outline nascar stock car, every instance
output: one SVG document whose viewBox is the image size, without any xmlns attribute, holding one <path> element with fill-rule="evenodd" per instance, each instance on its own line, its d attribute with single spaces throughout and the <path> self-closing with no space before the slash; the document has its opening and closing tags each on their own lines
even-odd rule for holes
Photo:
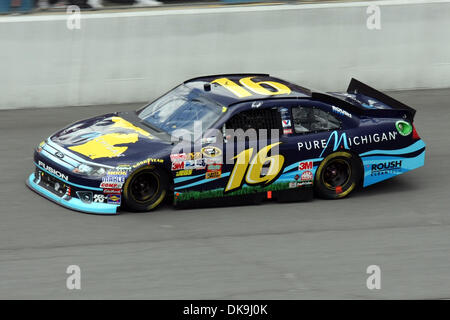
<svg viewBox="0 0 450 320">
<path fill-rule="evenodd" d="M 41 195 L 68 208 L 88 213 L 117 214 L 122 208 L 133 211 L 149 211 L 155 209 L 167 198 L 176 207 L 227 205 L 275 200 L 280 201 L 295 201 L 311 199 L 314 194 L 327 199 L 339 199 L 347 196 L 359 186 L 365 187 L 422 166 L 425 158 L 425 144 L 416 132 L 413 122 L 415 110 L 353 78 L 346 92 L 316 92 L 266 74 L 225 74 L 221 75 L 198 77 L 184 82 L 153 102 L 136 111 L 112 113 L 76 122 L 57 132 L 38 145 L 34 153 L 35 171 L 27 178 L 27 185 Z"/>
</svg>

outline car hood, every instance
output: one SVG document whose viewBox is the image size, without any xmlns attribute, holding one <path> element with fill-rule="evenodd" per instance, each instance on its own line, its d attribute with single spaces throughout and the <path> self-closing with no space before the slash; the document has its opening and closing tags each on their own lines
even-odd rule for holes
<svg viewBox="0 0 450 320">
<path fill-rule="evenodd" d="M 52 135 L 50 139 L 55 143 L 69 151 L 89 161 L 109 165 L 130 164 L 137 161 L 141 161 L 145 158 L 150 158 L 161 159 L 168 156 L 170 152 L 171 144 L 158 138 L 147 128 L 138 122 L 124 117 L 125 113 L 116 113 L 112 114 L 107 114 L 76 122 L 61 130 Z"/>
</svg>

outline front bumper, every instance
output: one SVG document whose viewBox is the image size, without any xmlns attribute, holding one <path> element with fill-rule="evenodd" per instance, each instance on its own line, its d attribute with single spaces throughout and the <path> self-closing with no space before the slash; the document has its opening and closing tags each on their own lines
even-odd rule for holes
<svg viewBox="0 0 450 320">
<path fill-rule="evenodd" d="M 40 178 L 36 178 L 35 173 L 31 173 L 26 182 L 27 186 L 34 191 L 44 197 L 58 204 L 70 209 L 86 213 L 99 214 L 109 214 L 109 215 L 118 213 L 118 208 L 120 205 L 108 203 L 97 203 L 95 202 L 87 203 L 78 198 L 69 196 L 65 193 L 60 195 L 54 192 L 49 191 L 40 180 Z"/>
</svg>

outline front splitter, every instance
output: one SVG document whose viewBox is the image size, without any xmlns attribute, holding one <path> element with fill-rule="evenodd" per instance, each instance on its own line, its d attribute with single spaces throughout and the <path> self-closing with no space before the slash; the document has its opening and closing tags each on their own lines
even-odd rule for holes
<svg viewBox="0 0 450 320">
<path fill-rule="evenodd" d="M 47 190 L 43 187 L 39 185 L 35 182 L 35 174 L 32 172 L 26 181 L 27 186 L 32 190 L 51 201 L 69 209 L 85 213 L 95 214 L 110 215 L 118 214 L 118 209 L 119 205 L 102 203 L 86 203 L 77 198 L 72 198 L 68 200 L 61 198 Z"/>
</svg>

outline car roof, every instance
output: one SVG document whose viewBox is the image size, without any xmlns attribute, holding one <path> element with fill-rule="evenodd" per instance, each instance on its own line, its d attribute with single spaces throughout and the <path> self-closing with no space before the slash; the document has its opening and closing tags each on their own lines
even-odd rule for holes
<svg viewBox="0 0 450 320">
<path fill-rule="evenodd" d="M 268 99 L 295 98 L 302 98 L 311 97 L 311 92 L 310 90 L 281 79 L 273 77 L 268 74 L 248 73 L 250 74 L 222 74 L 197 77 L 184 82 L 185 85 L 192 89 L 198 89 L 203 91 L 205 96 L 223 105 L 228 107 L 234 104 L 242 102 L 249 101 Z M 239 81 L 239 79 L 250 77 L 253 82 L 269 81 L 281 83 L 289 88 L 291 92 L 289 94 L 263 95 L 253 92 L 242 85 Z M 225 87 L 217 83 L 212 83 L 213 81 L 222 78 L 227 78 L 250 93 L 250 95 L 243 97 L 239 97 Z M 263 84 L 266 88 L 270 90 L 270 86 Z"/>
</svg>

